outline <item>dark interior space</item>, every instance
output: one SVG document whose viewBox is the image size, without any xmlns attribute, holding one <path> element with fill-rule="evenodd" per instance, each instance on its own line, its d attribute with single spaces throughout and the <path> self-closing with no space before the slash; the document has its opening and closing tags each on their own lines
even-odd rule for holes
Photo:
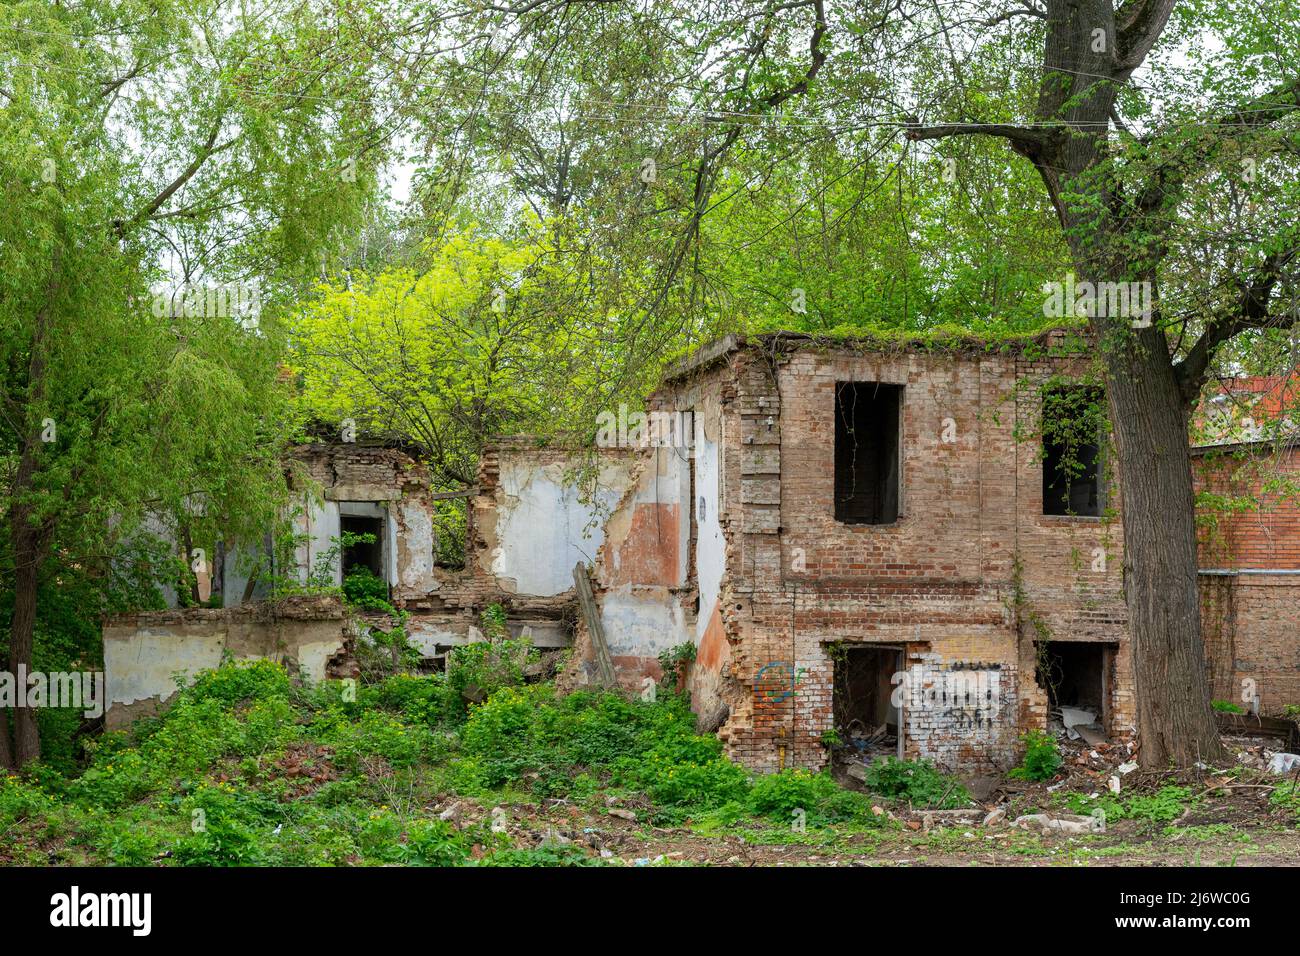
<svg viewBox="0 0 1300 956">
<path fill-rule="evenodd" d="M 343 549 L 342 556 L 342 572 L 345 577 L 352 568 L 359 566 L 366 567 L 377 576 L 383 578 L 382 557 L 382 546 L 384 531 L 384 520 L 379 517 L 367 517 L 342 515 L 340 519 L 340 534 L 369 534 L 375 536 L 372 543 L 355 543 Z"/>
<path fill-rule="evenodd" d="M 1043 514 L 1048 515 L 1100 516 L 1102 508 L 1100 447 L 1096 437 L 1084 423 L 1091 420 L 1102 399 L 1100 390 L 1083 388 L 1053 390 L 1045 396 L 1043 412 Z"/>
<path fill-rule="evenodd" d="M 885 524 L 896 521 L 899 513 L 899 435 L 902 386 L 881 383 L 841 382 L 836 386 L 835 421 L 835 519 L 846 523 Z"/>
<path fill-rule="evenodd" d="M 892 677 L 903 669 L 902 650 L 891 647 L 850 647 L 834 656 L 834 683 L 833 708 L 835 725 L 843 742 L 857 750 L 876 749 L 892 751 L 897 743 L 899 712 L 890 700 L 895 688 Z"/>
<path fill-rule="evenodd" d="M 1037 683 L 1048 691 L 1051 709 L 1067 706 L 1094 710 L 1100 719 L 1104 712 L 1106 693 L 1105 682 L 1106 644 L 1091 642 L 1047 642 L 1040 653 L 1036 676 Z"/>
</svg>

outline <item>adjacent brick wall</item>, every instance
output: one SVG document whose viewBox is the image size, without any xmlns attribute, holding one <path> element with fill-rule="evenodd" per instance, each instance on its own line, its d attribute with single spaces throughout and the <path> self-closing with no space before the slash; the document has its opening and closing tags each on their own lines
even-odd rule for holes
<svg viewBox="0 0 1300 956">
<path fill-rule="evenodd" d="M 1243 690 L 1249 688 L 1259 695 L 1261 712 L 1276 715 L 1286 704 L 1300 704 L 1300 575 L 1284 573 L 1300 570 L 1300 503 L 1285 485 L 1300 481 L 1300 448 L 1278 448 L 1268 443 L 1198 448 L 1194 452 L 1196 491 L 1207 493 L 1208 505 L 1202 509 L 1199 532 L 1201 611 L 1207 664 L 1214 697 L 1244 705 Z M 1246 510 L 1233 510 L 1232 501 L 1247 505 Z"/>
<path fill-rule="evenodd" d="M 1201 567 L 1221 569 L 1300 569 L 1300 501 L 1287 485 L 1300 487 L 1300 448 L 1289 447 L 1278 450 L 1270 446 L 1238 445 L 1197 448 L 1194 453 L 1196 492 L 1214 496 L 1202 510 L 1199 525 Z"/>
<path fill-rule="evenodd" d="M 1285 704 L 1300 705 L 1300 638 L 1297 634 L 1297 622 L 1300 618 L 1300 576 L 1259 574 L 1237 576 L 1201 575 L 1201 612 L 1213 697 L 1244 705 L 1243 682 L 1248 680 L 1259 695 L 1261 714 L 1279 714 Z"/>
</svg>

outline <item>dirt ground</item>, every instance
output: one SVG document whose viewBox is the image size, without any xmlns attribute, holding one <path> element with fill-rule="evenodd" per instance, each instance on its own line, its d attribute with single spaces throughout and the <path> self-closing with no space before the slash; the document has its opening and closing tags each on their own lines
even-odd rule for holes
<svg viewBox="0 0 1300 956">
<path fill-rule="evenodd" d="M 947 815 L 879 798 L 877 825 L 789 826 L 747 819 L 729 826 L 702 819 L 670 827 L 653 826 L 647 819 L 648 807 L 612 800 L 605 811 L 554 801 L 502 806 L 515 845 L 572 844 L 614 865 L 813 866 L 1300 866 L 1300 805 L 1280 805 L 1271 799 L 1276 789 L 1294 785 L 1289 777 L 1269 773 L 1265 764 L 1272 751 L 1266 741 L 1224 738 L 1238 764 L 1177 774 L 1140 771 L 1128 750 L 1077 743 L 1063 746 L 1064 765 L 1052 780 L 1036 784 L 1002 777 L 965 780 L 974 799 L 972 808 Z M 1120 804 L 1128 816 L 1106 822 L 1104 832 L 1072 833 L 1013 824 L 1021 817 L 1043 813 L 1052 819 L 1086 819 L 1070 812 L 1069 802 L 1085 807 Z M 853 779 L 837 774 L 844 785 L 860 789 Z M 470 817 L 491 810 L 467 806 Z"/>
<path fill-rule="evenodd" d="M 612 864 L 637 865 L 792 866 L 1257 866 L 1300 865 L 1300 827 L 1288 821 L 1195 822 L 1219 816 L 1214 809 L 1192 814 L 1179 825 L 1123 820 L 1099 834 L 1077 835 L 1035 832 L 1013 827 L 952 826 L 912 829 L 907 822 L 874 829 L 809 828 L 804 832 L 748 824 L 709 833 L 692 826 L 662 827 L 582 812 L 570 807 L 504 806 L 517 844 L 572 843 Z"/>
</svg>

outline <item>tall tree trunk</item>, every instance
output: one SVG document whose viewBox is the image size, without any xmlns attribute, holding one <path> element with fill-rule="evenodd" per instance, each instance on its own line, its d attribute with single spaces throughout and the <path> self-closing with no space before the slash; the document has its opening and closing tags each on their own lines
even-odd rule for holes
<svg viewBox="0 0 1300 956">
<path fill-rule="evenodd" d="M 15 598 L 10 631 L 10 669 L 17 681 L 19 669 L 29 670 L 31 666 L 40 572 L 52 535 L 52 526 L 48 520 L 34 525 L 32 504 L 28 497 L 34 489 L 39 456 L 44 446 L 39 414 L 45 400 L 47 362 L 46 349 L 61 272 L 61 247 L 56 244 L 52 259 L 51 275 L 45 298 L 35 317 L 29 364 L 26 402 L 28 414 L 33 416 L 11 488 L 10 523 L 11 540 L 15 563 Z M 40 757 L 40 738 L 35 714 L 28 706 L 15 707 L 13 726 L 13 763 L 19 767 Z M 16 691 L 25 697 L 26 686 L 17 686 Z"/>
<path fill-rule="evenodd" d="M 1186 411 L 1162 333 L 1152 328 L 1137 331 L 1123 342 L 1105 347 L 1108 404 L 1120 466 L 1124 547 L 1124 583 L 1132 646 L 1141 764 L 1154 770 L 1226 758 L 1211 706 L 1200 620 L 1197 541 Z"/>
<path fill-rule="evenodd" d="M 20 667 L 26 672 L 31 665 L 36 613 L 37 591 L 42 547 L 36 530 L 29 526 L 25 514 L 15 517 L 12 535 L 16 565 L 15 576 L 15 597 L 10 636 L 10 670 L 17 680 Z M 14 709 L 14 764 L 19 767 L 40 757 L 41 748 L 35 711 L 30 707 L 19 706 Z M 27 687 L 19 685 L 16 689 L 21 699 Z"/>
<path fill-rule="evenodd" d="M 8 713 L 6 709 L 0 707 L 0 769 L 15 767 L 14 763 L 10 735 Z"/>
</svg>

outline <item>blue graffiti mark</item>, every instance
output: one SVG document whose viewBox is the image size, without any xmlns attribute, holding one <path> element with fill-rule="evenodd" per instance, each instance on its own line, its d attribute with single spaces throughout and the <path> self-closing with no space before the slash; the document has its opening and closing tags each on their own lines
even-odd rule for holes
<svg viewBox="0 0 1300 956">
<path fill-rule="evenodd" d="M 790 698 L 794 695 L 797 678 L 796 674 L 788 663 L 781 661 L 775 661 L 764 666 L 757 672 L 754 683 L 755 691 L 761 695 L 767 703 L 778 703 Z M 768 679 L 772 686 L 765 686 L 764 675 L 770 670 L 776 669 L 789 677 L 774 676 Z"/>
</svg>

